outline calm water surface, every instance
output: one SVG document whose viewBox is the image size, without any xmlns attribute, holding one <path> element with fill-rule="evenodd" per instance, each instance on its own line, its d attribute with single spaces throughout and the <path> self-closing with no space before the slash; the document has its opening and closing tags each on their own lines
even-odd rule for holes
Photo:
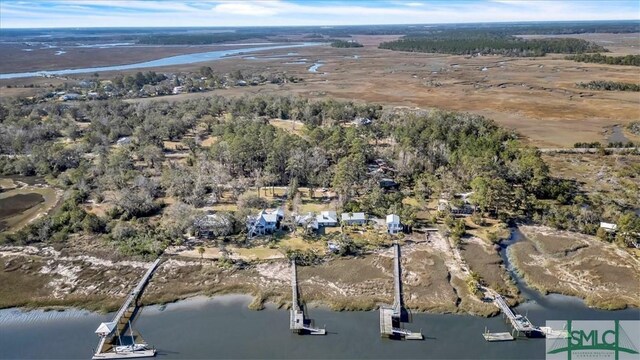
<svg viewBox="0 0 640 360">
<path fill-rule="evenodd" d="M 42 71 L 0 74 L 0 79 L 6 79 L 30 77 L 41 76 L 42 74 L 49 75 L 65 75 L 94 72 L 115 71 L 143 68 L 149 68 L 173 65 L 179 65 L 216 60 L 229 56 L 252 52 L 268 50 L 294 48 L 305 47 L 317 45 L 319 43 L 301 43 L 299 44 L 290 44 L 244 48 L 229 50 L 220 50 L 207 52 L 173 56 L 150 61 L 123 65 L 69 69 L 65 69 L 50 71 Z"/>
</svg>

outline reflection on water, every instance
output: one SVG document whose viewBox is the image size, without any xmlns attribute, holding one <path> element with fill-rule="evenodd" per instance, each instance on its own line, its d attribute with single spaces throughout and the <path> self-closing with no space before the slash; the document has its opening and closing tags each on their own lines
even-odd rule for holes
<svg viewBox="0 0 640 360">
<path fill-rule="evenodd" d="M 278 310 L 271 306 L 262 311 L 249 310 L 250 296 L 229 295 L 210 299 L 200 297 L 161 307 L 153 306 L 145 309 L 134 326 L 151 345 L 157 347 L 159 358 L 172 359 L 281 358 L 292 359 L 332 358 L 407 359 L 411 358 L 440 359 L 503 359 L 544 357 L 544 339 L 525 339 L 501 343 L 487 343 L 480 334 L 487 328 L 491 331 L 511 331 L 500 316 L 488 319 L 464 315 L 414 314 L 411 328 L 420 329 L 425 336 L 425 341 L 394 341 L 379 337 L 378 312 L 338 312 L 317 308 L 309 308 L 309 316 L 329 331 L 327 336 L 301 336 L 291 333 L 288 328 L 288 310 Z M 111 314 L 103 315 L 78 311 L 70 311 L 71 316 L 63 317 L 57 313 L 31 312 L 19 315 L 19 321 L 12 320 L 17 310 L 0 310 L 0 357 L 43 358 L 88 358 L 99 340 L 93 333 L 100 322 L 110 320 Z M 637 309 L 611 312 L 589 309 L 579 300 L 571 297 L 552 295 L 537 298 L 518 307 L 518 311 L 526 315 L 536 324 L 544 325 L 544 320 L 569 319 L 638 319 L 640 314 Z"/>
<path fill-rule="evenodd" d="M 323 63 L 315 63 L 307 70 L 310 72 L 317 72 L 320 67 L 324 65 Z"/>
<path fill-rule="evenodd" d="M 626 144 L 629 140 L 624 134 L 623 129 L 623 127 L 619 125 L 615 125 L 611 128 L 612 132 L 608 139 L 609 142 L 615 142 L 613 143 L 621 142 Z"/>
</svg>

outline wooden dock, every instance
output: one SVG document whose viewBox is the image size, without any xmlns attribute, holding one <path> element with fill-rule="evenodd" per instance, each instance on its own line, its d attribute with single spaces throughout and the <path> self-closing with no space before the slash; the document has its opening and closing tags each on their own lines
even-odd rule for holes
<svg viewBox="0 0 640 360">
<path fill-rule="evenodd" d="M 403 338 L 407 340 L 423 340 L 422 332 L 413 332 L 402 327 L 402 322 L 409 322 L 409 317 L 404 305 L 402 294 L 401 267 L 400 264 L 400 249 L 399 244 L 394 243 L 394 302 L 392 306 L 380 306 L 380 332 L 382 337 L 399 338 Z"/>
<path fill-rule="evenodd" d="M 493 302 L 502 312 L 507 319 L 508 322 L 510 322 L 513 328 L 517 333 L 518 337 L 521 333 L 527 336 L 533 335 L 535 333 L 541 333 L 540 329 L 536 327 L 529 321 L 527 317 L 519 314 L 515 314 L 511 309 L 504 298 L 500 294 L 495 294 Z"/>
<path fill-rule="evenodd" d="M 298 297 L 298 289 L 296 265 L 295 260 L 291 260 L 291 267 L 292 305 L 290 312 L 290 329 L 298 334 L 325 335 L 327 331 L 324 329 L 314 327 L 311 320 L 306 319 L 303 308 L 300 304 Z"/>
<path fill-rule="evenodd" d="M 487 330 L 484 331 L 483 336 L 487 342 L 492 342 L 507 341 L 511 341 L 515 340 L 515 339 L 512 334 L 508 332 L 504 332 L 492 333 Z"/>
<path fill-rule="evenodd" d="M 155 349 L 146 349 L 146 343 L 139 333 L 134 331 L 131 326 L 140 310 L 138 301 L 144 289 L 152 275 L 159 265 L 161 260 L 157 259 L 146 272 L 141 279 L 138 284 L 131 292 L 111 322 L 101 323 L 96 332 L 100 337 L 100 341 L 92 359 L 122 359 L 152 357 L 156 354 Z M 118 346 L 137 345 L 145 347 L 143 349 L 135 350 L 122 350 L 118 351 Z M 123 339 L 128 343 L 124 343 Z"/>
</svg>

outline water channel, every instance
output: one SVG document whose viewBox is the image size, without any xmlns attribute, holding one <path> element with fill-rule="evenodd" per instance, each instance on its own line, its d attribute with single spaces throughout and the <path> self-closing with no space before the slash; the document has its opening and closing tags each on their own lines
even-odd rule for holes
<svg viewBox="0 0 640 360">
<path fill-rule="evenodd" d="M 180 65 L 217 60 L 226 57 L 245 53 L 261 51 L 305 47 L 318 45 L 318 43 L 299 43 L 297 44 L 287 44 L 236 49 L 228 50 L 222 50 L 174 56 L 143 62 L 121 65 L 70 69 L 66 69 L 47 71 L 40 71 L 16 73 L 10 73 L 0 74 L 0 79 L 8 79 L 42 76 L 64 75 L 111 71 L 117 71 L 133 69 L 151 68 L 174 65 Z"/>
</svg>

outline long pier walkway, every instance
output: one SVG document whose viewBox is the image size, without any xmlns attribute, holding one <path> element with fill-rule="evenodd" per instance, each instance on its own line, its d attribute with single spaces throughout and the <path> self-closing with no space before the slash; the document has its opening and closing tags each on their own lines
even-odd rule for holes
<svg viewBox="0 0 640 360">
<path fill-rule="evenodd" d="M 152 275 L 159 265 L 162 259 L 157 259 L 146 272 L 137 285 L 131 292 L 111 322 L 102 323 L 95 332 L 100 336 L 100 342 L 92 359 L 116 359 L 150 357 L 155 356 L 155 349 L 146 349 L 146 343 L 142 338 L 139 333 L 134 334 L 131 325 L 139 311 L 138 301 L 144 289 Z M 132 344 L 123 344 L 127 339 L 131 339 Z M 128 330 L 129 335 L 126 334 Z"/>
<path fill-rule="evenodd" d="M 404 338 L 408 340 L 423 339 L 421 332 L 415 332 L 402 328 L 401 323 L 405 322 L 409 322 L 409 318 L 408 313 L 404 305 L 402 294 L 401 266 L 400 261 L 400 247 L 397 242 L 393 244 L 394 250 L 394 302 L 392 306 L 380 306 L 380 328 L 381 336 L 392 337 L 397 337 Z"/>
<path fill-rule="evenodd" d="M 308 333 L 314 335 L 325 335 L 327 330 L 323 329 L 312 327 L 312 321 L 305 318 L 304 310 L 299 301 L 298 296 L 298 289 L 296 265 L 295 260 L 291 260 L 291 265 L 292 279 L 291 277 L 292 295 L 292 307 L 290 311 L 290 329 L 300 334 L 303 333 Z"/>
</svg>

